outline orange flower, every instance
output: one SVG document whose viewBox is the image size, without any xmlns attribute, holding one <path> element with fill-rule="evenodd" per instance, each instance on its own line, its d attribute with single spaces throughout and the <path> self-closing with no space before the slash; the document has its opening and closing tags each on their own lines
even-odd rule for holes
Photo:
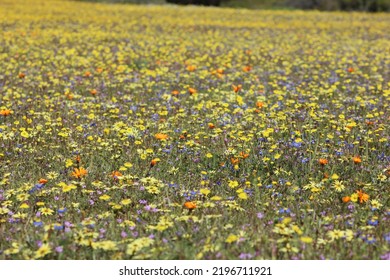
<svg viewBox="0 0 390 280">
<path fill-rule="evenodd" d="M 217 73 L 222 75 L 224 72 L 224 70 L 220 68 L 218 70 L 217 68 Z"/>
<path fill-rule="evenodd" d="M 96 95 L 97 94 L 97 90 L 96 89 L 92 89 L 91 91 L 90 89 L 90 93 L 93 95 Z"/>
<path fill-rule="evenodd" d="M 257 101 L 256 103 L 256 107 L 260 109 L 264 106 L 264 103 L 260 101 Z"/>
<path fill-rule="evenodd" d="M 99 73 L 103 72 L 103 68 L 99 68 L 101 67 L 97 68 L 96 67 L 96 71 Z"/>
<path fill-rule="evenodd" d="M 18 75 L 19 78 L 21 79 L 25 78 L 26 75 L 22 72 L 21 71 Z"/>
<path fill-rule="evenodd" d="M 49 181 L 43 178 L 41 178 L 41 180 L 40 178 L 38 182 L 41 184 L 45 184 Z"/>
<path fill-rule="evenodd" d="M 74 159 L 75 159 L 75 161 L 79 163 L 81 160 L 81 159 L 80 155 L 76 155 Z"/>
<path fill-rule="evenodd" d="M 234 85 L 232 85 L 233 89 L 235 93 L 239 92 L 242 88 L 242 85 L 241 84 L 236 86 Z"/>
<path fill-rule="evenodd" d="M 350 67 L 346 70 L 350 73 L 351 73 L 355 71 L 353 67 Z"/>
<path fill-rule="evenodd" d="M 353 158 L 353 162 L 356 164 L 358 164 L 362 162 L 362 159 L 358 156 L 354 156 Z"/>
<path fill-rule="evenodd" d="M 0 115 L 5 116 L 7 116 L 11 114 L 11 111 L 8 109 L 2 109 L 4 110 L 0 110 Z"/>
<path fill-rule="evenodd" d="M 73 95 L 72 93 L 65 93 L 66 98 L 70 100 L 72 100 L 74 96 Z"/>
<path fill-rule="evenodd" d="M 188 90 L 191 95 L 195 94 L 197 91 L 197 90 L 193 88 L 189 88 Z"/>
<path fill-rule="evenodd" d="M 237 164 L 238 162 L 239 164 L 239 159 L 235 158 L 231 158 L 230 160 L 233 165 Z"/>
<path fill-rule="evenodd" d="M 240 152 L 240 156 L 244 159 L 250 156 L 249 155 L 248 153 Z"/>
<path fill-rule="evenodd" d="M 185 202 L 183 206 L 185 206 L 183 207 L 190 210 L 190 211 L 196 208 L 196 204 L 194 202 L 188 201 L 186 202 Z"/>
<path fill-rule="evenodd" d="M 159 158 L 154 158 L 156 159 L 152 159 L 150 165 L 150 167 L 154 167 L 160 160 Z"/>
<path fill-rule="evenodd" d="M 178 90 L 174 90 L 170 93 L 174 96 L 180 95 L 179 94 L 180 92 Z"/>
<path fill-rule="evenodd" d="M 365 202 L 369 200 L 369 195 L 365 193 L 361 190 L 357 190 L 356 193 L 358 194 L 359 202 L 361 203 Z"/>
<path fill-rule="evenodd" d="M 111 173 L 111 175 L 115 181 L 116 180 L 119 179 L 117 178 L 123 175 L 118 171 L 114 171 Z"/>
<path fill-rule="evenodd" d="M 244 72 L 248 72 L 252 70 L 252 67 L 250 66 L 245 66 L 242 68 Z"/>
<path fill-rule="evenodd" d="M 319 164 L 323 165 L 327 165 L 328 164 L 328 160 L 326 159 L 320 158 L 318 162 L 319 162 Z"/>
<path fill-rule="evenodd" d="M 86 71 L 84 74 L 85 77 L 90 77 L 91 76 L 91 72 L 90 71 Z"/>
<path fill-rule="evenodd" d="M 157 133 L 156 135 L 155 133 L 155 138 L 159 140 L 165 140 L 169 138 L 170 137 L 166 134 L 161 133 Z"/>
<path fill-rule="evenodd" d="M 85 176 L 86 174 L 87 176 L 88 171 L 82 167 L 78 168 L 76 168 L 75 167 L 74 172 L 71 173 L 71 177 L 72 176 L 76 178 L 81 178 Z"/>
<path fill-rule="evenodd" d="M 210 129 L 214 129 L 215 127 L 216 126 L 212 123 L 208 123 L 209 130 Z"/>
<path fill-rule="evenodd" d="M 187 66 L 187 71 L 192 72 L 196 70 L 196 66 L 192 65 L 188 65 L 190 66 Z"/>
<path fill-rule="evenodd" d="M 342 198 L 342 201 L 345 203 L 347 203 L 352 199 L 348 196 L 346 196 Z"/>
</svg>

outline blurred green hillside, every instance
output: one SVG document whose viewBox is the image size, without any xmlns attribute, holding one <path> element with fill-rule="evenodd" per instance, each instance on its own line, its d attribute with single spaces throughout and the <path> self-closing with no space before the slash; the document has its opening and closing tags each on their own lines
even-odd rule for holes
<svg viewBox="0 0 390 280">
<path fill-rule="evenodd" d="M 220 6 L 225 7 L 231 7 L 255 9 L 311 9 L 331 11 L 337 10 L 354 11 L 364 11 L 375 12 L 390 11 L 390 0 L 221 0 Z M 185 4 L 198 2 L 195 0 L 140 0 L 78 0 L 81 1 L 102 2 L 117 3 L 149 4 L 163 4 L 169 2 L 175 2 Z M 213 0 L 202 0 L 199 2 L 206 3 Z"/>
</svg>

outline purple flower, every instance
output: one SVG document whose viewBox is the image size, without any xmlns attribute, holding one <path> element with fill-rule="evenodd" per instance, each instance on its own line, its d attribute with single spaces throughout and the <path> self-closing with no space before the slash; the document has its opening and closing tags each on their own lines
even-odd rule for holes
<svg viewBox="0 0 390 280">
<path fill-rule="evenodd" d="M 390 260 L 390 252 L 387 252 L 387 253 L 381 256 L 380 258 L 383 260 Z"/>
<path fill-rule="evenodd" d="M 241 253 L 239 256 L 239 258 L 243 260 L 251 259 L 254 257 L 249 253 Z"/>
<path fill-rule="evenodd" d="M 128 235 L 124 230 L 123 232 L 122 230 L 121 235 L 122 238 L 126 238 Z"/>
<path fill-rule="evenodd" d="M 62 253 L 63 249 L 63 247 L 61 246 L 57 246 L 55 249 L 56 252 L 58 253 Z"/>
<path fill-rule="evenodd" d="M 74 225 L 68 221 L 65 221 L 64 224 L 66 227 L 71 227 Z"/>
<path fill-rule="evenodd" d="M 260 212 L 257 213 L 257 218 L 262 219 L 264 216 L 264 214 Z"/>
</svg>

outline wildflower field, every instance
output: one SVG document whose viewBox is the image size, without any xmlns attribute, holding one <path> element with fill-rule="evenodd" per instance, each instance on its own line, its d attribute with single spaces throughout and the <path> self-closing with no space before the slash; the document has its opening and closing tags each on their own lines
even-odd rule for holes
<svg viewBox="0 0 390 280">
<path fill-rule="evenodd" d="M 389 146 L 390 60 L 390 14 L 304 12 L 300 11 L 254 11 L 238 9 L 161 5 L 115 5 L 68 1 L 46 1 L 0 0 L 0 259 L 390 259 L 390 150 Z"/>
</svg>

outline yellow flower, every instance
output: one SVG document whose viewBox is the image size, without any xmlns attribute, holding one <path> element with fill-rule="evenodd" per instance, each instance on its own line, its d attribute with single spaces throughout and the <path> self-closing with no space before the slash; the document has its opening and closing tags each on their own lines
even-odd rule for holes
<svg viewBox="0 0 390 280">
<path fill-rule="evenodd" d="M 233 234 L 230 234 L 225 241 L 225 242 L 230 244 L 231 243 L 236 242 L 238 240 L 238 236 Z"/>
<path fill-rule="evenodd" d="M 244 192 L 240 192 L 238 195 L 239 198 L 243 200 L 247 200 L 248 199 L 248 195 Z"/>
<path fill-rule="evenodd" d="M 102 200 L 106 201 L 110 199 L 111 197 L 109 195 L 105 194 L 101 196 L 100 195 L 99 199 Z"/>
<path fill-rule="evenodd" d="M 344 231 L 335 229 L 336 230 L 330 231 L 326 234 L 330 237 L 331 241 L 340 239 L 340 238 L 344 237 L 345 233 Z"/>
<path fill-rule="evenodd" d="M 114 251 L 118 250 L 116 242 L 109 240 L 105 241 L 93 242 L 92 241 L 91 246 L 94 249 L 101 249 L 105 251 Z"/>
<path fill-rule="evenodd" d="M 28 132 L 24 130 L 24 131 L 21 132 L 21 136 L 24 138 L 28 138 L 29 137 L 29 133 Z"/>
<path fill-rule="evenodd" d="M 152 245 L 154 242 L 154 240 L 146 237 L 144 237 L 135 240 L 129 244 L 127 245 L 126 254 L 130 255 L 134 255 L 135 254 L 141 250 Z"/>
<path fill-rule="evenodd" d="M 67 159 L 65 164 L 66 168 L 73 166 L 74 163 L 73 163 L 72 159 Z"/>
<path fill-rule="evenodd" d="M 342 183 L 342 181 L 340 181 L 336 180 L 333 185 L 333 188 L 338 192 L 342 192 L 345 188 L 345 187 Z"/>
<path fill-rule="evenodd" d="M 54 211 L 52 209 L 44 207 L 40 208 L 39 207 L 39 211 L 40 211 L 42 215 L 46 216 L 50 216 L 52 215 Z"/>
<path fill-rule="evenodd" d="M 206 196 L 211 192 L 209 191 L 211 190 L 207 189 L 202 188 L 201 190 L 200 188 L 200 193 Z"/>
<path fill-rule="evenodd" d="M 313 242 L 313 239 L 311 237 L 303 236 L 299 239 L 303 242 L 306 243 L 308 243 L 309 244 Z"/>
<path fill-rule="evenodd" d="M 125 199 L 120 202 L 122 205 L 128 205 L 132 202 L 131 201 L 130 199 Z"/>
<path fill-rule="evenodd" d="M 35 253 L 35 257 L 36 259 L 41 258 L 52 252 L 50 247 L 49 245 L 45 243 L 46 244 L 42 244 L 42 245 Z"/>
<path fill-rule="evenodd" d="M 26 203 L 22 203 L 19 208 L 24 209 L 28 209 L 29 207 L 30 206 Z"/>
<path fill-rule="evenodd" d="M 350 196 L 350 200 L 353 202 L 357 202 L 359 197 L 357 193 L 355 193 Z"/>
<path fill-rule="evenodd" d="M 384 205 L 382 204 L 377 200 L 373 199 L 372 201 L 371 199 L 371 205 L 373 208 L 378 209 L 382 207 Z"/>
<path fill-rule="evenodd" d="M 26 193 L 22 193 L 18 195 L 17 198 L 18 201 L 24 201 L 29 200 L 27 199 L 31 196 L 30 195 Z"/>
<path fill-rule="evenodd" d="M 229 184 L 228 184 L 230 188 L 235 188 L 240 184 L 236 181 L 229 181 Z"/>
<path fill-rule="evenodd" d="M 335 180 L 339 179 L 339 176 L 337 174 L 333 174 L 331 177 L 331 179 Z"/>
<path fill-rule="evenodd" d="M 66 185 L 66 184 L 62 186 L 62 191 L 65 192 L 63 193 L 68 192 L 74 189 L 78 189 L 77 188 L 76 186 L 72 184 L 68 185 Z"/>
</svg>

